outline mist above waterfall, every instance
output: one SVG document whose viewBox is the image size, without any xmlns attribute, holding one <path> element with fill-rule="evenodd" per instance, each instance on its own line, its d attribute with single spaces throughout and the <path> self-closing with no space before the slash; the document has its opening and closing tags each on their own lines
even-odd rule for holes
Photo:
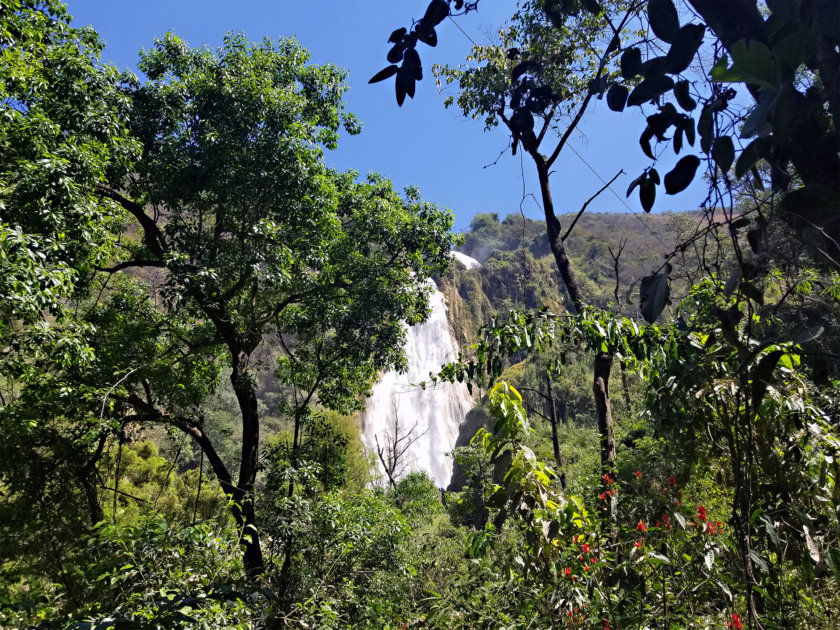
<svg viewBox="0 0 840 630">
<path fill-rule="evenodd" d="M 379 383 L 375 386 L 362 419 L 362 437 L 366 447 L 376 452 L 377 440 L 383 449 L 397 432 L 400 437 L 411 434 L 403 443 L 413 440 L 399 462 L 398 471 L 425 470 L 440 488 L 448 486 L 452 472 L 452 461 L 450 453 L 457 439 L 460 424 L 474 404 L 464 384 L 444 383 L 421 389 L 418 383 L 429 380 L 429 374 L 438 372 L 443 364 L 456 359 L 458 349 L 450 329 L 444 297 L 432 280 L 427 280 L 433 291 L 430 297 L 430 315 L 425 323 L 407 328 L 406 342 L 407 370 L 401 374 L 395 371 L 385 373 Z M 476 260 L 458 252 L 453 252 L 453 257 L 469 269 L 481 266 Z"/>
</svg>

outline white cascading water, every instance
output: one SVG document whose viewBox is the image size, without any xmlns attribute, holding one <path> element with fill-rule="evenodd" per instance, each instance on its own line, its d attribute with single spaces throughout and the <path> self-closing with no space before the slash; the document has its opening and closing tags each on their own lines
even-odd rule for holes
<svg viewBox="0 0 840 630">
<path fill-rule="evenodd" d="M 450 331 L 444 297 L 432 280 L 428 280 L 434 290 L 430 297 L 430 315 L 425 323 L 408 328 L 406 341 L 407 371 L 401 374 L 395 371 L 385 373 L 373 390 L 362 418 L 362 436 L 365 446 L 376 453 L 377 439 L 383 448 L 392 436 L 398 421 L 400 437 L 413 428 L 410 440 L 418 436 L 400 460 L 397 473 L 405 464 L 405 472 L 412 470 L 425 470 L 439 487 L 447 487 L 451 478 L 453 461 L 449 455 L 455 444 L 460 425 L 474 404 L 464 384 L 445 383 L 421 389 L 418 384 L 429 379 L 429 374 L 438 372 L 442 365 L 457 358 L 457 346 Z M 453 252 L 453 257 L 469 269 L 481 266 L 477 260 L 458 252 Z"/>
</svg>

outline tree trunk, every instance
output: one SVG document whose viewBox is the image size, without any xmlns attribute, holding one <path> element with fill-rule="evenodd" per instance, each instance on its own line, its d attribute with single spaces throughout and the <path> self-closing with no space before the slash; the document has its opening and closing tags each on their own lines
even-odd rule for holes
<svg viewBox="0 0 840 630">
<path fill-rule="evenodd" d="M 560 451 L 558 435 L 558 422 L 553 394 L 553 384 L 551 374 L 547 372 L 546 377 L 547 393 L 549 412 L 549 417 L 552 430 L 552 441 L 555 461 L 556 461 L 560 471 L 560 481 L 562 490 L 566 490 L 567 486 L 566 474 L 564 462 Z"/>
<path fill-rule="evenodd" d="M 242 443 L 240 467 L 238 482 L 232 493 L 234 516 L 242 529 L 243 558 L 246 571 L 249 576 L 254 577 L 263 571 L 264 565 L 256 522 L 253 499 L 253 493 L 258 467 L 259 439 L 259 422 L 256 391 L 249 369 L 250 354 L 241 348 L 230 348 L 233 359 L 233 369 L 230 377 L 242 416 Z"/>
<path fill-rule="evenodd" d="M 612 354 L 604 352 L 598 352 L 595 357 L 594 368 L 593 390 L 596 406 L 600 439 L 602 472 L 611 476 L 614 474 L 614 466 L 616 455 L 612 424 L 611 406 L 609 396 L 609 383 L 612 361 Z"/>
<path fill-rule="evenodd" d="M 555 214 L 549 180 L 549 170 L 543 156 L 535 151 L 530 154 L 536 162 L 550 247 L 576 313 L 580 313 L 585 303 L 568 258 L 562 238 L 562 227 Z M 616 454 L 613 433 L 611 408 L 609 396 L 609 382 L 612 354 L 600 352 L 595 356 L 593 389 L 595 397 L 597 421 L 600 437 L 602 466 L 607 474 L 613 475 Z"/>
</svg>

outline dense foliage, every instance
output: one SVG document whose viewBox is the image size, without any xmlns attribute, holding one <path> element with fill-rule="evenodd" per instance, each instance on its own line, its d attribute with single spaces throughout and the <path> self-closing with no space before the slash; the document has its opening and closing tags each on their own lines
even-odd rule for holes
<svg viewBox="0 0 840 630">
<path fill-rule="evenodd" d="M 820 2 L 720 3 L 690 0 L 681 14 L 670 0 L 627 3 L 574 0 L 523 1 L 496 46 L 478 47 L 466 69 L 437 69 L 464 113 L 507 130 L 511 150 L 527 153 L 540 175 L 546 222 L 479 213 L 462 239 L 451 234 L 451 215 L 373 174 L 365 180 L 326 168 L 322 153 L 359 125 L 343 108 L 344 74 L 337 67 L 313 65 L 295 40 L 251 42 L 230 34 L 219 49 L 194 49 L 170 33 L 140 56 L 141 79 L 98 63 L 101 42 L 93 31 L 74 29 L 60 3 L 12 0 L 0 12 L 0 622 L 3 627 L 94 628 L 799 628 L 831 628 L 840 607 L 840 347 L 840 286 L 835 251 L 837 109 L 836 8 Z M 424 383 L 465 381 L 478 403 L 462 425 L 451 486 L 443 492 L 420 470 L 383 483 L 360 440 L 357 413 L 380 370 L 404 366 L 405 325 L 424 321 L 431 276 L 446 296 L 462 355 Z M 676 195 L 705 162 L 711 194 L 699 212 L 638 218 L 584 212 L 556 215 L 550 185 L 551 167 L 592 100 L 603 94 L 611 110 L 652 106 L 641 149 L 656 161 L 650 141 L 669 142 L 677 155 L 699 138 L 701 156 L 682 157 L 661 179 L 653 164 L 632 185 L 648 210 L 659 186 Z M 451 12 L 472 12 L 478 2 L 433 0 L 421 21 L 392 33 L 391 65 L 373 79 L 395 78 L 400 105 L 422 75 L 416 44 L 437 42 L 436 26 Z M 754 106 L 740 112 L 725 82 L 745 86 Z M 482 261 L 478 269 L 449 262 L 453 245 Z M 712 70 L 691 65 L 708 47 Z M 750 142 L 736 153 L 735 135 Z"/>
</svg>

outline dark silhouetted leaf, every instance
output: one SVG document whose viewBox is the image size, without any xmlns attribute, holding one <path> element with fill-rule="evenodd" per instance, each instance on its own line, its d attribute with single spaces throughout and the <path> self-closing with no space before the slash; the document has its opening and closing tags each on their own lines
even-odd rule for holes
<svg viewBox="0 0 840 630">
<path fill-rule="evenodd" d="M 652 324 L 656 321 L 663 311 L 668 302 L 670 295 L 670 289 L 668 276 L 662 272 L 656 272 L 648 275 L 642 278 L 640 288 L 640 306 L 641 314 L 647 322 Z"/>
<path fill-rule="evenodd" d="M 631 182 L 628 188 L 626 194 L 628 198 L 633 191 L 643 180 L 647 178 L 647 172 L 643 172 L 642 174 Z"/>
<path fill-rule="evenodd" d="M 602 95 L 606 89 L 606 76 L 600 76 L 600 77 L 590 80 L 588 86 L 590 93 L 595 94 Z"/>
<path fill-rule="evenodd" d="M 686 80 L 681 80 L 675 84 L 673 91 L 678 104 L 686 111 L 692 111 L 697 105 L 696 101 L 690 96 L 689 91 L 690 83 Z"/>
<path fill-rule="evenodd" d="M 388 40 L 389 43 L 396 43 L 400 42 L 404 38 L 407 33 L 407 29 L 405 27 L 401 27 L 401 28 L 394 30 L 391 34 Z"/>
<path fill-rule="evenodd" d="M 409 71 L 405 68 L 401 68 L 398 72 L 396 76 L 395 86 L 396 98 L 399 107 L 401 107 L 404 102 L 408 89 L 410 83 L 413 87 L 414 80 Z"/>
<path fill-rule="evenodd" d="M 733 164 L 735 155 L 734 143 L 731 137 L 726 135 L 718 136 L 714 141 L 712 152 L 712 157 L 723 173 L 727 173 Z"/>
<path fill-rule="evenodd" d="M 589 12 L 594 15 L 600 15 L 601 9 L 600 3 L 596 0 L 580 0 L 581 3 L 585 10 Z"/>
<path fill-rule="evenodd" d="M 664 176 L 664 184 L 666 193 L 670 195 L 676 194 L 686 189 L 693 179 L 697 168 L 700 164 L 700 160 L 697 156 L 689 155 L 680 159 L 672 170 Z"/>
<path fill-rule="evenodd" d="M 393 76 L 397 73 L 399 69 L 397 65 L 390 65 L 377 73 L 369 80 L 369 84 L 377 83 Z"/>
<path fill-rule="evenodd" d="M 696 137 L 694 122 L 693 118 L 687 118 L 684 126 L 681 127 L 685 130 L 686 139 L 690 146 L 694 146 Z"/>
<path fill-rule="evenodd" d="M 683 146 L 683 142 L 684 130 L 678 126 L 675 131 L 673 139 L 673 146 L 675 154 L 679 154 Z"/>
<path fill-rule="evenodd" d="M 512 72 L 512 78 L 513 82 L 517 82 L 521 76 L 529 72 L 533 72 L 539 70 L 540 64 L 533 60 L 526 60 L 515 66 Z"/>
<path fill-rule="evenodd" d="M 511 116 L 511 125 L 515 131 L 521 134 L 522 133 L 528 130 L 533 130 L 535 123 L 534 118 L 531 112 L 524 108 L 520 108 Z"/>
<path fill-rule="evenodd" d="M 621 84 L 615 83 L 610 88 L 607 93 L 606 98 L 608 107 L 613 111 L 620 112 L 624 110 L 629 90 Z"/>
<path fill-rule="evenodd" d="M 669 72 L 670 63 L 667 56 L 658 56 L 647 60 L 641 65 L 640 74 L 644 77 L 650 77 L 652 76 L 668 74 Z"/>
<path fill-rule="evenodd" d="M 668 52 L 667 57 L 669 64 L 669 73 L 676 74 L 683 72 L 687 69 L 702 43 L 705 30 L 704 25 L 690 24 L 681 28 L 677 34 Z"/>
<path fill-rule="evenodd" d="M 648 5 L 648 16 L 650 26 L 656 36 L 668 43 L 672 43 L 676 37 L 680 29 L 678 14 L 672 0 L 649 0 Z"/>
<path fill-rule="evenodd" d="M 650 141 L 653 137 L 653 132 L 648 126 L 643 132 L 640 137 L 640 145 L 644 153 L 651 159 L 655 159 L 655 157 L 651 150 Z"/>
<path fill-rule="evenodd" d="M 406 43 L 402 42 L 398 42 L 391 48 L 387 54 L 386 59 L 391 63 L 396 63 L 402 60 L 405 51 L 407 47 Z"/>
<path fill-rule="evenodd" d="M 709 153 L 714 139 L 713 130 L 713 120 L 712 111 L 707 105 L 702 112 L 698 122 L 698 131 L 700 135 L 700 146 L 702 151 L 707 154 Z"/>
<path fill-rule="evenodd" d="M 435 47 L 437 45 L 438 41 L 437 35 L 434 27 L 428 26 L 421 22 L 417 27 L 416 31 L 419 41 L 420 41 L 431 47 Z"/>
<path fill-rule="evenodd" d="M 432 27 L 436 26 L 446 18 L 449 14 L 449 6 L 445 0 L 432 0 L 428 6 L 423 18 L 422 21 Z"/>
<path fill-rule="evenodd" d="M 674 82 L 671 78 L 664 75 L 659 75 L 646 78 L 637 86 L 633 90 L 630 94 L 627 100 L 627 105 L 638 105 L 656 98 L 674 87 Z"/>
<path fill-rule="evenodd" d="M 637 48 L 629 48 L 625 50 L 620 59 L 620 65 L 622 77 L 628 81 L 638 75 L 642 65 L 641 51 Z"/>
<path fill-rule="evenodd" d="M 416 49 L 412 48 L 407 50 L 404 59 L 403 68 L 410 72 L 412 79 L 419 81 L 423 79 L 421 61 L 418 53 Z"/>
<path fill-rule="evenodd" d="M 656 186 L 652 180 L 646 177 L 640 184 L 640 202 L 645 212 L 648 213 L 651 211 L 655 201 L 656 195 Z"/>
<path fill-rule="evenodd" d="M 735 164 L 735 176 L 738 180 L 748 173 L 756 164 L 760 158 L 760 154 L 764 152 L 770 141 L 768 138 L 759 138 L 752 141 L 740 154 Z"/>
<path fill-rule="evenodd" d="M 648 175 L 651 180 L 654 184 L 659 185 L 660 183 L 660 177 L 657 170 L 655 168 L 651 168 L 649 171 Z"/>
</svg>

